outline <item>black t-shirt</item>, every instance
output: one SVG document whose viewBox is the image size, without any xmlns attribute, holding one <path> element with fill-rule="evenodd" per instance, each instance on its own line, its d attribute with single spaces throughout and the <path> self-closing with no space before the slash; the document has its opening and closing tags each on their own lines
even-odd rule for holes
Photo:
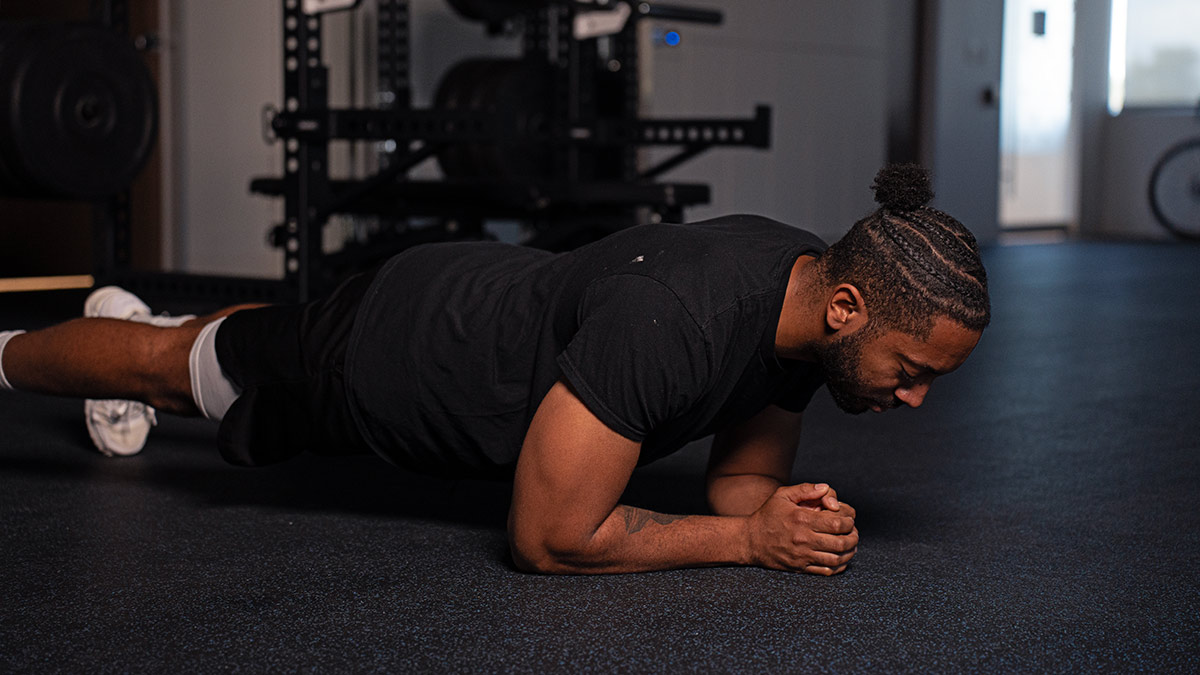
<svg viewBox="0 0 1200 675">
<path fill-rule="evenodd" d="M 379 454 L 399 465 L 436 473 L 501 477 L 512 474 L 526 432 L 538 405 L 556 381 L 565 380 L 591 412 L 616 433 L 642 443 L 640 463 L 652 461 L 774 404 L 793 411 L 802 410 L 822 381 L 811 364 L 781 361 L 774 355 L 774 339 L 791 269 L 798 256 L 820 254 L 827 246 L 813 234 L 759 216 L 730 216 L 690 225 L 647 225 L 627 229 L 569 253 L 559 254 L 495 243 L 432 244 L 407 250 L 385 264 L 363 300 L 347 350 L 346 379 L 352 412 L 366 440 Z"/>
</svg>

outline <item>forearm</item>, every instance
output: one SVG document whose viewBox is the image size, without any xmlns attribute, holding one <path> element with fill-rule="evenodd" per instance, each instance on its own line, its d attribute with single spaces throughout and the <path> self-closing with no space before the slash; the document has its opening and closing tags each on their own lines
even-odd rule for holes
<svg viewBox="0 0 1200 675">
<path fill-rule="evenodd" d="M 668 515 L 619 504 L 587 540 L 579 545 L 556 548 L 547 546 L 538 560 L 517 560 L 522 567 L 548 573 L 573 574 L 625 573 L 691 567 L 750 564 L 747 518 L 733 517 Z"/>
<path fill-rule="evenodd" d="M 756 474 L 742 474 L 711 477 L 707 487 L 708 504 L 713 514 L 724 516 L 746 516 L 756 511 L 782 484 L 779 480 L 768 476 Z"/>
</svg>

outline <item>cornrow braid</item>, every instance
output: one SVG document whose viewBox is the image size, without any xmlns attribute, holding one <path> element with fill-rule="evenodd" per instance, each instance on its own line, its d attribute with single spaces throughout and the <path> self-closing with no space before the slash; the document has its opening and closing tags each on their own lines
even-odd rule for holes
<svg viewBox="0 0 1200 675">
<path fill-rule="evenodd" d="M 986 276 L 975 237 L 955 218 L 926 204 L 932 199 L 928 172 L 916 164 L 886 166 L 877 174 L 873 186 L 880 208 L 855 224 L 843 238 L 831 246 L 820 258 L 820 269 L 827 283 L 851 283 L 859 289 L 873 322 L 878 319 L 876 326 L 900 330 L 924 340 L 929 336 L 935 317 L 944 316 L 971 330 L 982 330 L 990 322 L 990 306 Z"/>
</svg>

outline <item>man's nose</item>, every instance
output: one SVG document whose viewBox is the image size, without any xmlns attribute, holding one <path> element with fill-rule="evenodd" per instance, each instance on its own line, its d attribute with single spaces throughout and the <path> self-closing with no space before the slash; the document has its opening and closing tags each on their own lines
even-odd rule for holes
<svg viewBox="0 0 1200 675">
<path fill-rule="evenodd" d="M 912 408 L 917 408 L 922 404 L 928 392 L 929 388 L 929 384 L 917 384 L 908 388 L 900 388 L 895 391 L 896 398 L 906 405 Z"/>
</svg>

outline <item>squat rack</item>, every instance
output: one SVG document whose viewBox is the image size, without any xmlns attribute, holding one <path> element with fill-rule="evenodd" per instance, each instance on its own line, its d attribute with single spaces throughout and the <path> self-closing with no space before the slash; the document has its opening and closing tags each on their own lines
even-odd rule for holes
<svg viewBox="0 0 1200 675">
<path fill-rule="evenodd" d="M 322 15 L 328 8 L 351 9 L 358 0 L 282 0 L 284 106 L 270 115 L 269 128 L 284 147 L 284 176 L 253 179 L 251 191 L 285 199 L 284 222 L 273 228 L 270 241 L 284 251 L 284 276 L 281 282 L 173 274 L 139 275 L 121 281 L 144 288 L 146 281 L 175 294 L 304 301 L 322 293 L 346 274 L 373 264 L 404 248 L 428 241 L 483 238 L 484 219 L 503 218 L 525 221 L 534 233 L 527 244 L 552 249 L 566 249 L 645 219 L 682 222 L 683 208 L 710 200 L 707 184 L 657 183 L 656 177 L 714 146 L 770 147 L 770 108 L 761 105 L 746 119 L 641 119 L 638 115 L 637 20 L 650 18 L 720 24 L 720 12 L 621 0 L 549 0 L 517 17 L 522 26 L 522 60 L 544 64 L 554 74 L 547 122 L 515 130 L 487 112 L 413 107 L 410 87 L 409 0 L 376 0 L 378 108 L 330 108 L 327 69 L 322 60 Z M 553 170 L 549 175 L 410 180 L 408 171 L 454 144 L 487 144 L 517 138 L 549 147 Z M 331 140 L 390 141 L 375 174 L 362 180 L 330 180 L 328 147 Z M 322 230 L 334 214 L 370 214 L 381 217 L 381 227 L 334 253 L 322 252 Z M 638 146 L 681 146 L 676 154 L 647 169 L 638 170 Z M 588 32 L 589 20 L 611 18 L 614 12 L 628 16 L 617 30 L 598 35 Z"/>
</svg>

